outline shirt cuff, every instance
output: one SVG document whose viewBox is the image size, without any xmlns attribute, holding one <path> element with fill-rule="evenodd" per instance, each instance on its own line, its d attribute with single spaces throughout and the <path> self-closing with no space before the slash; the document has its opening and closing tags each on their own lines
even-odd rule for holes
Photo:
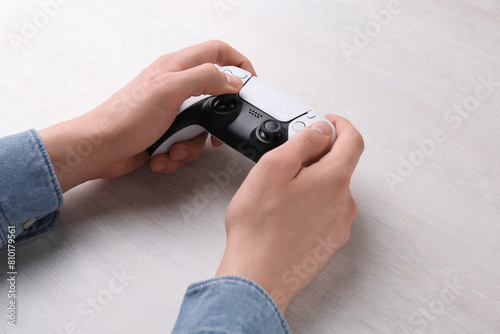
<svg viewBox="0 0 500 334">
<path fill-rule="evenodd" d="M 36 130 L 30 130 L 21 133 L 5 137 L 0 139 L 0 168 L 1 172 L 0 181 L 0 249 L 4 249 L 8 239 L 9 227 L 13 227 L 16 238 L 16 244 L 38 237 L 55 229 L 59 221 L 59 214 L 57 210 L 63 204 L 63 195 L 48 153 L 39 134 Z"/>
<path fill-rule="evenodd" d="M 290 330 L 282 314 L 268 293 L 256 283 L 245 278 L 233 276 L 222 276 L 190 285 L 184 298 L 176 324 L 172 333 L 242 333 L 289 334 Z"/>
</svg>

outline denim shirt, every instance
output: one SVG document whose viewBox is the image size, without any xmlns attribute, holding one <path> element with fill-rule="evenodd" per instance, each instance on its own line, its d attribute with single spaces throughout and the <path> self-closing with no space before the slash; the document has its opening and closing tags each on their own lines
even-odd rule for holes
<svg viewBox="0 0 500 334">
<path fill-rule="evenodd" d="M 5 137 L 0 139 L 0 251 L 6 248 L 10 233 L 14 229 L 15 245 L 36 238 L 52 231 L 57 227 L 59 220 L 59 209 L 63 203 L 62 191 L 47 151 L 37 131 L 30 130 L 25 132 Z M 232 276 L 223 276 L 196 283 L 188 287 L 173 333 L 247 333 L 257 334 L 290 333 L 287 323 L 269 294 L 257 284 L 245 278 Z"/>
</svg>

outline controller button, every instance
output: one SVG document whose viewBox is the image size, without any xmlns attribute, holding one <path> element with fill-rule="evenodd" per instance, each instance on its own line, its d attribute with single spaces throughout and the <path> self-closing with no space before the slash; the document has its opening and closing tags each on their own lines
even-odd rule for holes
<svg viewBox="0 0 500 334">
<path fill-rule="evenodd" d="M 283 134 L 283 127 L 281 123 L 273 120 L 268 120 L 263 123 L 259 126 L 258 133 L 261 138 L 262 139 L 266 141 L 271 142 L 281 139 Z"/>
<path fill-rule="evenodd" d="M 300 121 L 298 121 L 293 124 L 293 128 L 295 131 L 299 131 L 304 129 L 306 128 L 306 124 Z"/>
<path fill-rule="evenodd" d="M 247 79 L 249 76 L 249 74 L 247 73 L 241 72 L 243 73 L 238 74 L 234 74 L 231 70 L 227 69 L 223 70 L 223 73 L 231 74 L 232 75 L 236 75 L 238 76 L 243 80 Z"/>
<path fill-rule="evenodd" d="M 309 119 L 313 119 L 316 118 L 316 114 L 314 112 L 310 112 L 307 114 L 307 118 Z"/>
<path fill-rule="evenodd" d="M 212 108 L 217 112 L 222 113 L 230 112 L 236 109 L 236 102 L 234 99 L 230 99 L 218 97 L 213 100 L 212 104 Z"/>
</svg>

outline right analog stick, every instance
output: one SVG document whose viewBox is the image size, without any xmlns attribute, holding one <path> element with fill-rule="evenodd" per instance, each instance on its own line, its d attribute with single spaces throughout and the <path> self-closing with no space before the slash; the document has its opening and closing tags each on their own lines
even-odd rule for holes
<svg viewBox="0 0 500 334">
<path fill-rule="evenodd" d="M 282 138 L 283 134 L 283 127 L 281 123 L 273 120 L 267 120 L 261 124 L 257 130 L 258 137 L 263 140 L 267 142 L 273 142 L 278 140 Z"/>
</svg>

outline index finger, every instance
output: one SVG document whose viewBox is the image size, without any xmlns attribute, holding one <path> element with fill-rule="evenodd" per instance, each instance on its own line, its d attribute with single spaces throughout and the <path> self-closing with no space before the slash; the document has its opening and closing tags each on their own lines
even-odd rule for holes
<svg viewBox="0 0 500 334">
<path fill-rule="evenodd" d="M 160 67 L 162 67 L 162 72 L 181 71 L 188 69 L 207 63 L 216 64 L 220 66 L 225 66 L 230 65 L 239 67 L 249 72 L 256 77 L 256 73 L 249 59 L 244 56 L 239 52 L 224 42 L 216 40 L 210 41 L 188 47 L 173 53 L 162 56 L 158 59 Z"/>
</svg>

